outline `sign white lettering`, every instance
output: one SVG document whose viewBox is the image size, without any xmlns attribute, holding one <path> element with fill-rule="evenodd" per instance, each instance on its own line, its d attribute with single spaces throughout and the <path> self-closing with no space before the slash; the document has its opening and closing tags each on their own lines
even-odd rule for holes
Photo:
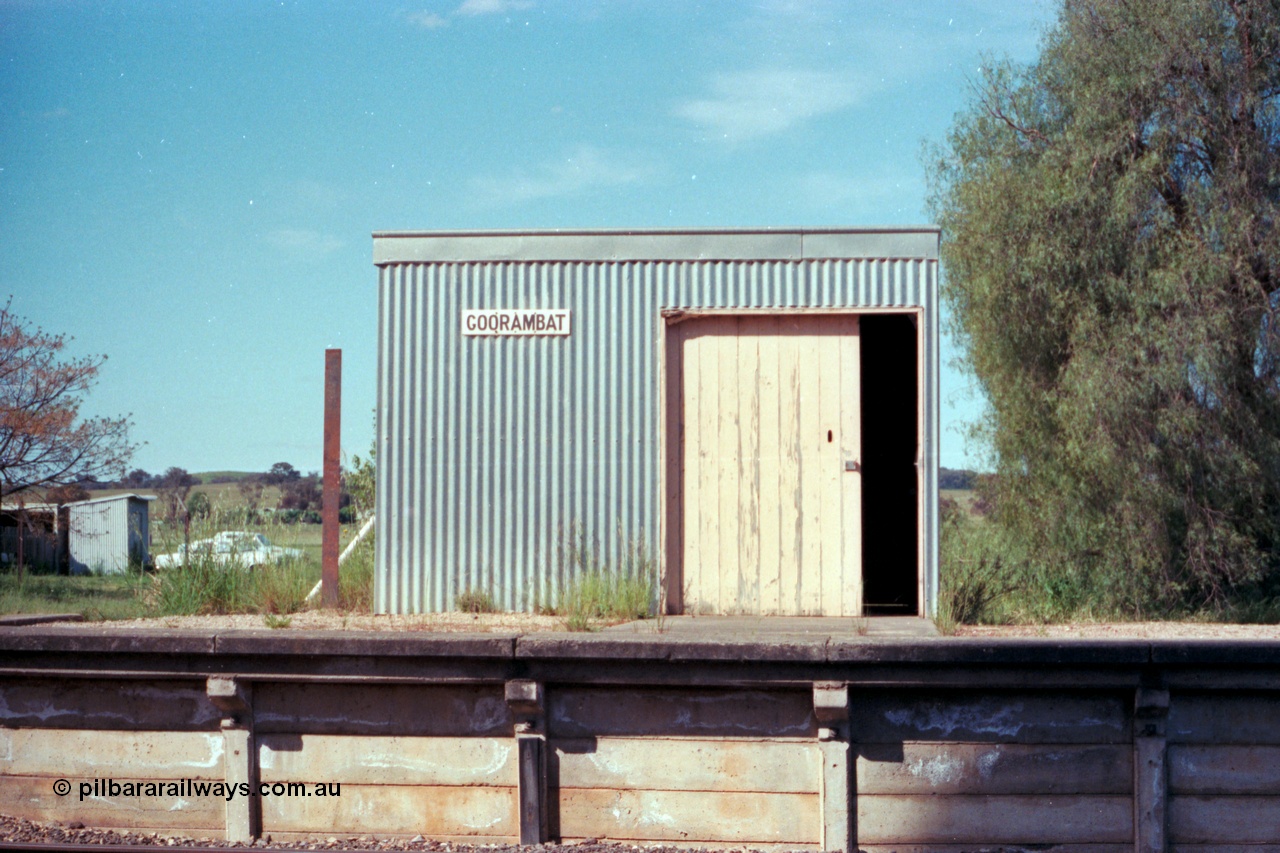
<svg viewBox="0 0 1280 853">
<path fill-rule="evenodd" d="M 504 336 L 508 335 L 527 336 L 568 336 L 571 332 L 571 313 L 569 309 L 465 309 L 461 315 L 461 334 L 468 336 Z"/>
</svg>

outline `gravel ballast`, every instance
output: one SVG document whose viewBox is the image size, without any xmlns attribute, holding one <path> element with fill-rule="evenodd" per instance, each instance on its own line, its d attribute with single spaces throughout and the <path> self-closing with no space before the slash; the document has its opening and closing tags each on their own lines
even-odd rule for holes
<svg viewBox="0 0 1280 853">
<path fill-rule="evenodd" d="M 43 824 L 0 815 L 0 843 L 100 846 L 132 846 L 186 848 L 247 848 L 275 850 L 425 851 L 455 853 L 501 853 L 505 851 L 533 853 L 629 853 L 642 850 L 648 853 L 692 853 L 692 849 L 667 846 L 641 846 L 604 842 L 594 839 L 568 844 L 547 843 L 535 846 L 522 846 L 514 844 L 469 844 L 431 840 L 418 836 L 411 838 L 379 838 L 372 836 L 329 837 L 312 841 L 272 842 L 268 835 L 250 845 L 211 838 L 191 838 L 140 832 L 121 832 L 112 830 L 85 828 L 80 825 Z M 739 853 L 745 853 L 752 848 L 734 848 Z"/>
</svg>

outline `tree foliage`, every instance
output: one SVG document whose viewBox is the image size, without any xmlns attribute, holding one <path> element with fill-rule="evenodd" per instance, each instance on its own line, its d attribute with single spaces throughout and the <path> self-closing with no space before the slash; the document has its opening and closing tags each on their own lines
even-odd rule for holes
<svg viewBox="0 0 1280 853">
<path fill-rule="evenodd" d="M 1124 610 L 1173 604 L 1197 606 L 1275 582 L 1280 575 L 1280 241 L 1280 4 L 1226 0 L 1066 0 L 1034 66 L 993 63 L 983 71 L 974 99 L 931 164 L 934 213 L 944 230 L 945 290 L 954 334 L 991 406 L 979 431 L 993 453 L 994 522 L 1017 534 L 1048 563 L 1098 578 L 1096 589 Z"/>
<path fill-rule="evenodd" d="M 377 442 L 375 438 L 371 443 L 368 457 L 354 456 L 349 470 L 344 472 L 343 483 L 345 490 L 349 494 L 357 516 L 363 519 L 374 512 L 376 501 L 376 468 Z"/>
<path fill-rule="evenodd" d="M 279 486 L 281 494 L 278 503 L 278 509 L 285 510 L 295 510 L 303 512 L 311 510 L 320 511 L 322 503 L 322 483 L 320 477 L 314 472 L 305 476 L 292 477 L 282 482 Z"/>
<path fill-rule="evenodd" d="M 84 395 L 92 388 L 105 357 L 67 358 L 65 352 L 68 338 L 31 328 L 25 319 L 14 315 L 9 301 L 0 308 L 0 498 L 36 487 L 54 486 L 92 480 L 103 475 L 113 479 L 122 473 L 135 448 L 128 440 L 129 418 L 80 418 L 80 410 Z"/>
<path fill-rule="evenodd" d="M 262 481 L 268 485 L 283 485 L 296 482 L 302 478 L 302 474 L 287 462 L 279 462 L 272 465 L 268 472 L 262 475 Z"/>
<path fill-rule="evenodd" d="M 183 468 L 174 466 L 169 468 L 161 475 L 152 479 L 160 500 L 162 517 L 171 521 L 179 520 L 190 516 L 191 510 L 187 503 L 192 487 L 199 484 L 199 480 Z"/>
</svg>

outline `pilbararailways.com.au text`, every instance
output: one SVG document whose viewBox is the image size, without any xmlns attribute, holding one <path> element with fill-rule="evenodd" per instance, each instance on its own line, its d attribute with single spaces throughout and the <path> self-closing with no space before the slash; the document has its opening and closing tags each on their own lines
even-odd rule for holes
<svg viewBox="0 0 1280 853">
<path fill-rule="evenodd" d="M 249 782 L 235 783 L 215 782 L 187 779 L 175 781 L 129 781 L 119 782 L 113 779 L 97 779 L 92 781 L 80 781 L 78 787 L 79 799 L 125 797 L 219 797 L 229 801 L 237 797 L 249 797 L 254 790 Z M 340 783 L 264 782 L 257 785 L 257 794 L 262 797 L 341 797 Z M 53 784 L 55 792 L 62 796 L 70 791 L 70 782 L 59 780 Z M 59 787 L 59 781 L 67 784 Z"/>
</svg>

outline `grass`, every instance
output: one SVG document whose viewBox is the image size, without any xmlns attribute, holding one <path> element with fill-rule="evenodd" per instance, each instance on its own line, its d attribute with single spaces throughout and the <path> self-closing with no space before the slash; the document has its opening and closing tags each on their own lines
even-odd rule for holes
<svg viewBox="0 0 1280 853">
<path fill-rule="evenodd" d="M 1041 573 L 1034 556 L 1002 534 L 999 529 L 972 513 L 958 500 L 956 510 L 942 512 L 940 531 L 940 590 L 936 623 L 941 634 L 950 635 L 961 624 L 998 624 L 1023 621 L 1053 621 L 1046 618 L 1029 618 L 1028 608 L 1044 591 L 1032 591 L 1033 579 Z M 1050 609 L 1043 609 L 1039 616 L 1050 616 Z"/>
<path fill-rule="evenodd" d="M 154 596 L 157 615 L 185 615 L 242 613 L 289 614 L 305 608 L 305 597 L 319 577 L 318 565 L 303 558 L 253 570 L 223 567 L 211 558 L 195 559 L 184 567 L 160 571 L 156 573 Z"/>
<path fill-rule="evenodd" d="M 610 624 L 647 618 L 651 615 L 652 584 L 647 578 L 621 575 L 604 570 L 599 570 L 578 576 L 562 592 L 555 607 L 555 613 L 563 618 L 568 629 L 572 631 L 591 631 L 600 623 Z"/>
<path fill-rule="evenodd" d="M 488 590 L 468 589 L 455 596 L 455 607 L 459 612 L 472 613 L 491 613 L 496 612 L 498 608 L 492 594 Z"/>
<path fill-rule="evenodd" d="M 196 559 L 181 568 L 113 575 L 63 576 L 48 574 L 0 572 L 0 614 L 75 613 L 90 621 L 147 618 L 177 615 L 261 613 L 271 628 L 288 625 L 288 615 L 306 609 L 305 597 L 320 577 L 320 525 L 269 525 L 250 528 L 266 535 L 274 544 L 303 550 L 303 557 L 254 570 L 224 568 L 210 559 Z M 370 612 L 372 603 L 373 567 L 373 539 L 368 536 L 341 567 L 339 608 L 352 612 Z M 154 522 L 153 554 L 174 553 L 182 540 L 182 529 Z M 193 522 L 191 540 L 208 538 L 226 526 L 214 521 Z M 359 528 L 349 524 L 343 531 L 342 541 L 349 540 Z"/>
<path fill-rule="evenodd" d="M 375 558 L 374 539 L 372 533 L 358 545 L 356 549 L 340 567 L 339 590 L 339 609 L 347 612 L 372 613 L 373 600 Z M 357 526 L 352 525 L 352 536 L 356 531 Z"/>
<path fill-rule="evenodd" d="M 27 573 L 23 575 L 12 573 L 0 574 L 0 614 L 76 613 L 89 620 L 130 619 L 152 615 L 147 599 L 148 578 L 137 574 L 72 577 Z"/>
<path fill-rule="evenodd" d="M 974 508 L 977 499 L 977 495 L 974 490 L 966 489 L 943 489 L 938 492 L 941 499 L 955 501 L 959 508 L 963 510 L 970 515 L 975 515 Z"/>
<path fill-rule="evenodd" d="M 1147 583 L 1139 573 L 1116 570 L 1084 553 L 1079 559 L 1064 565 L 1049 562 L 1029 544 L 1017 540 L 994 523 L 957 507 L 942 513 L 940 543 L 940 592 L 936 624 L 942 634 L 953 633 L 960 624 L 1046 624 L 1144 621 L 1201 621 L 1274 624 L 1280 621 L 1280 590 L 1260 590 L 1257 595 L 1241 594 L 1215 605 L 1192 609 L 1174 602 L 1161 606 L 1142 584 Z"/>
<path fill-rule="evenodd" d="M 657 567 L 642 539 L 631 539 L 624 549 L 617 566 L 611 567 L 602 560 L 597 542 L 589 539 L 581 527 L 573 527 L 566 535 L 559 551 L 560 569 L 572 578 L 560 591 L 550 611 L 563 619 L 567 630 L 576 631 L 596 630 L 602 624 L 612 624 L 651 617 L 658 609 L 658 584 Z"/>
</svg>

